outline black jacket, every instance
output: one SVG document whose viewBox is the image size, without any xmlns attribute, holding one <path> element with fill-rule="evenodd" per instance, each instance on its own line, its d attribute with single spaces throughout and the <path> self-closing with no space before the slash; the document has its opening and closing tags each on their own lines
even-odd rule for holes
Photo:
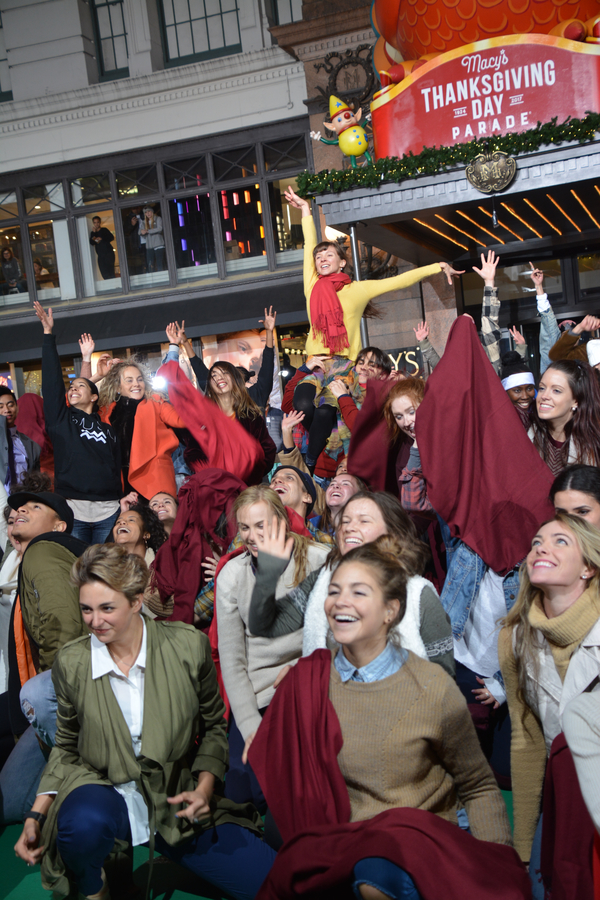
<svg viewBox="0 0 600 900">
<path fill-rule="evenodd" d="M 42 385 L 46 426 L 54 448 L 55 476 L 55 492 L 66 498 L 96 501 L 118 500 L 122 495 L 121 468 L 119 449 L 113 427 L 101 421 L 97 413 L 88 414 L 67 405 L 61 367 L 54 335 L 44 335 L 42 350 Z"/>
<path fill-rule="evenodd" d="M 264 411 L 273 387 L 274 367 L 274 349 L 264 346 L 262 360 L 256 383 L 247 390 L 256 404 Z M 209 370 L 200 356 L 193 356 L 189 361 L 197 380 L 199 389 L 205 393 L 208 381 Z"/>
</svg>

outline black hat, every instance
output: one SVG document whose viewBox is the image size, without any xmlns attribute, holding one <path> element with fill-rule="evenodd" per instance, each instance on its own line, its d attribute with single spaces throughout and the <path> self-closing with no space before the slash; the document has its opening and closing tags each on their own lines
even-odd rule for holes
<svg viewBox="0 0 600 900">
<path fill-rule="evenodd" d="M 271 482 L 280 471 L 286 469 L 291 469 L 299 476 L 304 486 L 306 491 L 312 497 L 312 502 L 309 504 L 308 513 L 311 512 L 316 501 L 316 487 L 312 478 L 308 472 L 303 471 L 292 465 L 280 465 L 275 471 L 271 479 Z"/>
<path fill-rule="evenodd" d="M 518 352 L 513 350 L 504 354 L 501 359 L 501 367 L 500 376 L 504 389 L 508 390 L 514 387 L 526 384 L 530 384 L 535 385 L 535 379 L 530 369 L 524 362 L 522 357 Z"/>
<path fill-rule="evenodd" d="M 26 492 L 18 492 L 10 495 L 7 499 L 8 504 L 13 510 L 17 510 L 27 502 L 37 502 L 47 506 L 54 510 L 58 515 L 60 519 L 66 523 L 67 527 L 66 531 L 71 534 L 74 522 L 74 515 L 66 500 L 61 496 L 52 492 L 42 492 L 38 493 Z"/>
</svg>

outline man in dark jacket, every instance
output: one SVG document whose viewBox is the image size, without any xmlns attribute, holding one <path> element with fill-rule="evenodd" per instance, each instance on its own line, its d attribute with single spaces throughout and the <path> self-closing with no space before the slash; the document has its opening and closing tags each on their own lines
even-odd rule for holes
<svg viewBox="0 0 600 900">
<path fill-rule="evenodd" d="M 70 583 L 72 564 L 87 546 L 72 536 L 73 514 L 65 499 L 52 492 L 31 493 L 21 492 L 8 497 L 9 506 L 17 512 L 13 529 L 13 537 L 20 542 L 23 554 L 18 581 L 18 596 L 13 607 L 9 632 L 9 691 L 0 697 L 0 731 L 10 730 L 19 740 L 0 773 L 0 823 L 21 821 L 33 802 L 38 783 L 46 760 L 37 738 L 50 747 L 56 731 L 56 700 L 51 677 L 51 667 L 57 651 L 67 642 L 87 633 L 79 608 L 78 590 Z"/>
<path fill-rule="evenodd" d="M 101 220 L 99 216 L 94 216 L 92 222 L 93 227 L 90 237 L 90 244 L 95 247 L 99 269 L 104 280 L 115 279 L 114 267 L 115 263 L 115 254 L 111 243 L 115 240 L 114 235 L 108 228 L 101 226 Z"/>
</svg>

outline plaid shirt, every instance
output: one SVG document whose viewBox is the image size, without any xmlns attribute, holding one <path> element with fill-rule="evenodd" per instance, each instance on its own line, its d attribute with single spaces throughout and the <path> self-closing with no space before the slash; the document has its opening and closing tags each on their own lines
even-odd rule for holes
<svg viewBox="0 0 600 900">
<path fill-rule="evenodd" d="M 417 448 L 412 448 L 407 465 L 402 471 L 398 479 L 401 487 L 401 506 L 408 511 L 432 512 L 433 508 L 427 497 L 427 486 L 424 478 L 419 454 Z"/>
<path fill-rule="evenodd" d="M 498 291 L 497 287 L 493 287 L 485 286 L 482 308 L 481 329 L 481 340 L 485 350 L 495 370 L 499 372 L 501 366 L 499 345 L 501 337 L 501 332 L 499 326 L 499 320 L 500 302 L 498 299 Z"/>
</svg>

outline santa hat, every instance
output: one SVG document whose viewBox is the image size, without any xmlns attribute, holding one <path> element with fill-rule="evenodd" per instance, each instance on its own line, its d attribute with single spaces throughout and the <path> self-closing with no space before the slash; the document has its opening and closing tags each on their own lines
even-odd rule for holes
<svg viewBox="0 0 600 900">
<path fill-rule="evenodd" d="M 529 384 L 535 385 L 535 380 L 533 374 L 520 355 L 517 351 L 510 351 L 502 356 L 502 365 L 500 375 L 502 386 L 506 391 L 518 386 Z"/>
</svg>

